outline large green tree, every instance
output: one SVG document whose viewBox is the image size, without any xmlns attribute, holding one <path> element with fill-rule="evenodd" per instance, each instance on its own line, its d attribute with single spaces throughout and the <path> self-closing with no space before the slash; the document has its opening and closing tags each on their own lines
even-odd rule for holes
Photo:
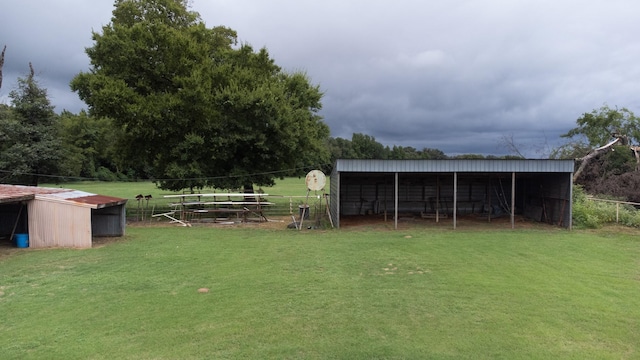
<svg viewBox="0 0 640 360">
<path fill-rule="evenodd" d="M 617 147 L 624 146 L 629 154 L 633 151 L 636 159 L 636 163 L 640 163 L 640 156 L 638 152 L 638 147 L 633 145 L 640 143 L 640 119 L 631 111 L 626 108 L 611 108 L 604 104 L 602 107 L 589 113 L 585 113 L 576 120 L 577 126 L 561 136 L 573 140 L 569 144 L 564 146 L 559 153 L 575 154 L 577 149 L 583 149 L 587 151 L 576 157 L 580 165 L 574 173 L 574 180 L 578 180 L 584 171 L 591 163 L 593 159 Z M 607 158 L 616 159 L 613 163 L 619 164 L 621 159 L 629 159 L 625 164 L 621 165 L 619 169 L 615 170 L 608 166 L 609 172 L 620 172 L 629 167 L 628 162 L 633 158 L 626 156 L 620 158 L 616 155 Z"/>
<path fill-rule="evenodd" d="M 65 110 L 59 116 L 59 135 L 62 142 L 62 149 L 64 157 L 62 163 L 61 174 L 70 177 L 94 178 L 104 181 L 116 180 L 125 177 L 127 170 L 123 165 L 124 159 L 121 155 L 116 144 L 119 136 L 119 127 L 113 126 L 113 121 L 108 118 L 97 118 L 89 115 L 84 110 L 77 114 Z"/>
<path fill-rule="evenodd" d="M 328 160 L 328 152 L 323 145 L 329 134 L 328 128 L 317 113 L 321 106 L 322 92 L 302 73 L 287 73 L 278 67 L 265 49 L 255 51 L 247 44 L 237 45 L 236 32 L 226 27 L 207 28 L 197 13 L 189 10 L 186 0 L 116 0 L 111 22 L 93 35 L 94 45 L 86 50 L 91 62 L 91 71 L 78 74 L 70 85 L 88 105 L 91 116 L 112 118 L 122 132 L 119 145 L 129 162 L 128 166 L 150 176 L 163 188 L 174 190 L 201 188 L 206 186 L 232 188 L 254 184 L 262 186 L 271 185 L 277 176 L 291 175 L 293 170 L 324 163 Z"/>
<path fill-rule="evenodd" d="M 599 147 L 605 145 L 615 138 L 621 138 L 628 143 L 636 143 L 640 142 L 640 120 L 633 112 L 626 108 L 612 108 L 604 104 L 602 107 L 583 114 L 576 120 L 577 126 L 561 136 L 567 138 L 578 138 L 582 135 L 589 145 L 593 147 Z"/>
<path fill-rule="evenodd" d="M 352 134 L 351 144 L 355 155 L 357 159 L 386 159 L 388 151 L 383 145 L 375 140 L 375 137 L 369 135 L 358 133 Z"/>
<path fill-rule="evenodd" d="M 46 89 L 40 87 L 35 78 L 33 68 L 30 63 L 30 74 L 25 78 L 19 78 L 16 89 L 10 92 L 12 107 L 4 107 L 0 112 L 0 182 L 7 183 L 31 185 L 38 185 L 39 181 L 43 175 L 57 175 L 60 158 L 60 142 L 57 136 L 57 117 L 47 95 Z"/>
</svg>

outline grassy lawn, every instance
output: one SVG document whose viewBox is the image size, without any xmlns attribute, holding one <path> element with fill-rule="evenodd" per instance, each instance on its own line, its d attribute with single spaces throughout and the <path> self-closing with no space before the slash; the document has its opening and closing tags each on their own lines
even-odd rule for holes
<svg viewBox="0 0 640 360">
<path fill-rule="evenodd" d="M 86 182 L 71 182 L 60 184 L 41 184 L 42 187 L 60 187 L 85 191 L 98 194 L 113 196 L 129 199 L 135 201 L 136 195 L 152 195 L 157 202 L 165 195 L 170 195 L 182 193 L 171 191 L 158 189 L 154 184 L 148 181 L 134 182 L 112 182 L 88 181 Z M 278 179 L 273 187 L 263 188 L 256 187 L 255 191 L 274 195 L 299 196 L 306 195 L 306 188 L 304 176 L 301 178 L 292 178 Z M 195 192 L 207 193 L 218 192 L 224 193 L 229 191 L 207 188 Z M 327 184 L 326 189 L 328 193 L 329 184 Z"/>
<path fill-rule="evenodd" d="M 357 230 L 323 231 L 266 230 L 249 225 L 231 228 L 211 227 L 129 227 L 127 237 L 89 250 L 15 250 L 0 256 L 0 346 L 3 359 L 329 359 L 425 359 L 501 358 L 506 359 L 640 359 L 640 239 L 637 231 L 567 231 L 554 228 L 522 230 L 478 231 L 410 228 L 398 231 Z M 209 288 L 209 293 L 199 293 L 198 288 Z"/>
</svg>

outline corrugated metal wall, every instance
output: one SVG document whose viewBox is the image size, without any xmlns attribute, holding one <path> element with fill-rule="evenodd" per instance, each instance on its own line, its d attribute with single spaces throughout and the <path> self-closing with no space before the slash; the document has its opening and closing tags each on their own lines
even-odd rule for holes
<svg viewBox="0 0 640 360">
<path fill-rule="evenodd" d="M 87 207 L 74 206 L 74 205 L 35 199 L 29 202 L 28 206 L 29 216 L 29 246 L 33 248 L 54 247 L 63 247 L 90 248 L 92 244 L 91 223 L 91 209 Z"/>
<path fill-rule="evenodd" d="M 519 173 L 542 173 L 573 172 L 574 166 L 574 160 L 555 160 L 537 159 L 515 160 L 488 160 L 484 159 L 472 160 L 379 160 L 360 160 L 338 159 L 334 167 L 339 172 L 361 172 L 384 173 L 394 172 L 407 173 L 435 173 L 472 172 L 486 172 L 497 173 L 501 172 L 508 173 L 514 172 Z"/>
<path fill-rule="evenodd" d="M 420 176 L 400 174 L 398 189 L 398 211 L 408 213 L 435 213 L 437 209 L 441 213 L 452 214 L 454 193 L 453 180 L 453 175 L 441 174 L 442 175 L 424 174 Z M 386 181 L 382 178 L 375 179 L 364 177 L 347 176 L 340 190 L 340 210 L 342 215 L 368 215 L 394 211 L 395 207 L 395 189 L 391 177 Z M 458 214 L 488 212 L 491 205 L 499 205 L 499 196 L 511 200 L 511 177 L 493 178 L 486 176 L 462 176 L 458 179 L 457 200 Z"/>
<path fill-rule="evenodd" d="M 523 180 L 518 182 L 518 187 L 523 189 L 523 199 L 522 212 L 527 217 L 539 221 L 566 227 L 571 225 L 572 217 L 572 178 L 571 174 L 545 174 L 538 177 Z"/>
<path fill-rule="evenodd" d="M 398 213 L 424 214 L 437 211 L 442 214 L 452 214 L 454 193 L 453 176 L 454 172 L 458 175 L 456 214 L 507 214 L 511 212 L 512 173 L 516 175 L 514 212 L 536 220 L 571 228 L 572 198 L 572 177 L 574 162 L 570 160 L 411 160 L 407 161 L 367 160 L 338 160 L 331 176 L 331 189 L 332 213 L 335 217 L 334 223 L 339 224 L 340 216 L 355 215 L 369 215 L 395 212 L 395 172 L 398 172 Z"/>
<path fill-rule="evenodd" d="M 95 209 L 91 211 L 92 218 L 91 221 L 92 234 L 97 237 L 104 236 L 120 236 L 124 235 L 126 222 L 125 205 L 119 205 L 99 209 Z"/>
</svg>

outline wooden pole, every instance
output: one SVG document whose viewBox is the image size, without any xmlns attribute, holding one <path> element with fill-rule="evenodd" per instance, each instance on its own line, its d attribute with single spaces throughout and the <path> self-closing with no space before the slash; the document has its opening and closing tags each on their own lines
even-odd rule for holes
<svg viewBox="0 0 640 360">
<path fill-rule="evenodd" d="M 563 204 L 561 209 L 560 218 L 558 224 L 558 226 L 562 226 L 564 218 L 565 209 L 567 201 L 565 198 L 563 201 Z M 616 206 L 616 224 L 618 221 L 618 217 L 619 203 L 617 203 Z"/>
<path fill-rule="evenodd" d="M 303 206 L 301 214 L 300 225 L 298 230 L 301 230 L 303 225 L 304 219 L 308 205 L 308 198 L 310 190 L 308 189 L 307 188 L 306 200 L 305 198 L 305 203 Z"/>
<path fill-rule="evenodd" d="M 324 199 L 325 197 L 326 208 L 330 223 L 332 228 L 334 228 L 334 226 L 332 218 L 329 204 L 327 194 L 323 194 Z"/>
<path fill-rule="evenodd" d="M 14 237 L 17 226 L 21 216 L 22 211 L 25 205 L 23 204 L 25 203 L 21 203 L 18 215 L 14 224 L 10 237 L 10 241 L 13 241 L 13 237 Z"/>
</svg>

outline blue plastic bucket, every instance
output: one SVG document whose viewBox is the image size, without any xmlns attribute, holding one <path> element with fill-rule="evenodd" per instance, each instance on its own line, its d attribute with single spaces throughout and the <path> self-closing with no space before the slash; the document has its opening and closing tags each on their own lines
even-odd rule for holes
<svg viewBox="0 0 640 360">
<path fill-rule="evenodd" d="M 16 234 L 14 235 L 15 239 L 16 247 L 21 248 L 28 248 L 29 246 L 29 238 L 28 234 Z"/>
</svg>

